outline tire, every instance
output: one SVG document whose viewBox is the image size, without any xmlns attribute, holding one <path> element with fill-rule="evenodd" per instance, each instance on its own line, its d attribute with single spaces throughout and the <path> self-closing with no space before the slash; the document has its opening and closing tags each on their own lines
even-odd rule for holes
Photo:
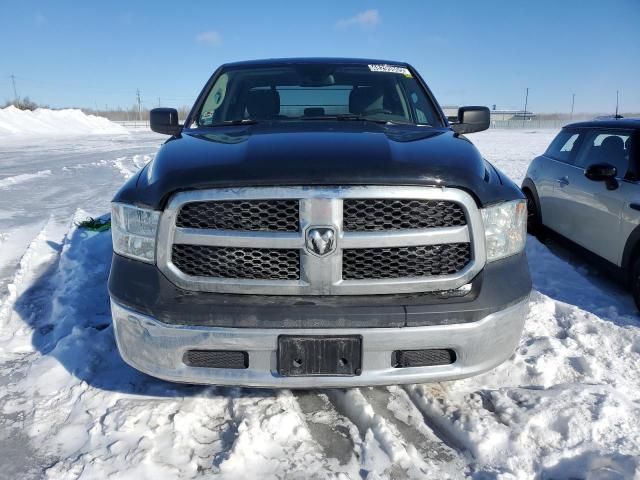
<svg viewBox="0 0 640 480">
<path fill-rule="evenodd" d="M 533 193 L 529 190 L 527 188 L 524 192 L 526 198 L 527 204 L 527 229 L 528 233 L 536 236 L 541 233 L 542 225 L 540 215 L 538 209 L 536 200 Z"/>
<path fill-rule="evenodd" d="M 634 301 L 639 311 L 640 309 L 640 258 L 637 258 L 634 263 L 631 272 L 631 289 Z"/>
</svg>

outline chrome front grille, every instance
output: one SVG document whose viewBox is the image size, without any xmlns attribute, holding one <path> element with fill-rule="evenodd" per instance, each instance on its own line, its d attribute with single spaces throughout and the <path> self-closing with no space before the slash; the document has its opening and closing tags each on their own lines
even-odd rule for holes
<svg viewBox="0 0 640 480">
<path fill-rule="evenodd" d="M 249 231 L 275 231 L 294 232 L 299 230 L 299 201 L 291 199 L 267 199 L 265 200 L 248 200 L 187 203 L 181 208 L 176 221 L 177 227 L 186 228 L 215 229 Z"/>
<path fill-rule="evenodd" d="M 299 256 L 298 250 L 288 249 L 267 249 L 245 248 L 214 247 L 199 245 L 192 245 L 174 244 L 172 250 L 172 263 L 181 271 L 190 276 L 272 280 L 296 280 L 300 279 Z"/>
<path fill-rule="evenodd" d="M 344 205 L 343 222 L 345 231 L 374 231 L 427 228 L 460 226 L 466 224 L 466 218 L 463 208 L 458 204 L 452 201 L 417 199 L 366 199 L 344 199 Z"/>
<path fill-rule="evenodd" d="M 158 236 L 157 263 L 162 272 L 180 288 L 201 291 L 274 295 L 349 295 L 405 293 L 456 289 L 469 282 L 483 268 L 485 261 L 484 231 L 480 213 L 472 197 L 463 190 L 431 187 L 354 186 L 350 187 L 261 187 L 203 190 L 180 192 L 172 197 L 161 218 Z"/>
<path fill-rule="evenodd" d="M 454 243 L 437 245 L 385 248 L 348 249 L 343 251 L 342 277 L 346 280 L 362 280 L 409 277 L 423 277 L 455 274 L 464 268 L 471 260 L 470 243 Z"/>
</svg>

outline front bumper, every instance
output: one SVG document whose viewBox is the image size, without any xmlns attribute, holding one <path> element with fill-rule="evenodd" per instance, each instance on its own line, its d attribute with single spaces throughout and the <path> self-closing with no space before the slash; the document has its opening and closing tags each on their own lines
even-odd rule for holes
<svg viewBox="0 0 640 480">
<path fill-rule="evenodd" d="M 112 312 L 117 343 L 123 359 L 133 367 L 155 377 L 178 382 L 259 387 L 308 388 L 345 387 L 415 383 L 458 379 L 482 373 L 500 364 L 512 354 L 519 341 L 528 309 L 528 294 L 516 303 L 476 321 L 464 323 L 378 328 L 242 328 L 172 325 L 164 323 L 112 301 Z M 277 352 L 278 336 L 286 335 L 360 335 L 362 339 L 362 373 L 357 376 L 346 377 L 336 376 L 290 377 L 279 376 L 277 368 Z M 240 350 L 248 352 L 248 369 L 238 369 L 191 367 L 182 362 L 185 351 L 192 350 Z M 393 350 L 454 349 L 457 358 L 453 364 L 422 367 L 395 368 L 390 364 Z"/>
</svg>

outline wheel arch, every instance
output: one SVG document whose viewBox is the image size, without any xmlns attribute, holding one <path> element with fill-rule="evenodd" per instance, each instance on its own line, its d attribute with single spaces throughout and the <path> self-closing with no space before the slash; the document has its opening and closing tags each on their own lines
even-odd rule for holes
<svg viewBox="0 0 640 480">
<path fill-rule="evenodd" d="M 537 211 L 541 226 L 544 224 L 543 219 L 541 207 L 539 198 L 536 187 L 533 181 L 528 177 L 524 179 L 521 187 L 522 191 L 526 193 L 528 191 L 531 193 L 536 206 Z"/>
<path fill-rule="evenodd" d="M 627 239 L 623 252 L 621 266 L 626 283 L 631 281 L 631 276 L 634 260 L 640 256 L 640 225 L 637 225 Z"/>
</svg>

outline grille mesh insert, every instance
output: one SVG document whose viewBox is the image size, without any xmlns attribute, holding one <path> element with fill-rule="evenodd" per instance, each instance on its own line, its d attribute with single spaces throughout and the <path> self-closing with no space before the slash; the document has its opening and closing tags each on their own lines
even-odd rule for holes
<svg viewBox="0 0 640 480">
<path fill-rule="evenodd" d="M 187 365 L 195 367 L 216 368 L 244 369 L 248 368 L 248 356 L 247 352 L 241 351 L 207 350 L 188 350 L 183 357 L 183 362 Z"/>
<path fill-rule="evenodd" d="M 427 349 L 425 350 L 409 350 L 393 351 L 392 356 L 391 363 L 394 368 L 399 368 L 444 365 L 455 363 L 456 356 L 454 351 L 447 349 Z"/>
<path fill-rule="evenodd" d="M 248 279 L 282 280 L 296 280 L 300 279 L 299 251 L 294 249 L 265 249 L 221 247 L 175 244 L 172 249 L 172 260 L 175 266 L 187 275 L 207 277 Z"/>
<path fill-rule="evenodd" d="M 294 232 L 299 230 L 299 200 L 282 199 L 265 200 L 240 200 L 196 202 L 186 204 L 181 208 L 176 221 L 176 226 L 188 228 L 238 230 L 247 231 L 275 231 Z"/>
<path fill-rule="evenodd" d="M 465 213 L 461 206 L 454 202 L 442 200 L 400 199 L 344 199 L 344 231 L 373 231 L 426 228 L 459 226 L 466 225 Z"/>
<path fill-rule="evenodd" d="M 349 249 L 343 251 L 343 280 L 363 280 L 448 275 L 456 273 L 464 268 L 471 261 L 470 243 L 453 243 L 437 245 L 385 248 Z"/>
</svg>

